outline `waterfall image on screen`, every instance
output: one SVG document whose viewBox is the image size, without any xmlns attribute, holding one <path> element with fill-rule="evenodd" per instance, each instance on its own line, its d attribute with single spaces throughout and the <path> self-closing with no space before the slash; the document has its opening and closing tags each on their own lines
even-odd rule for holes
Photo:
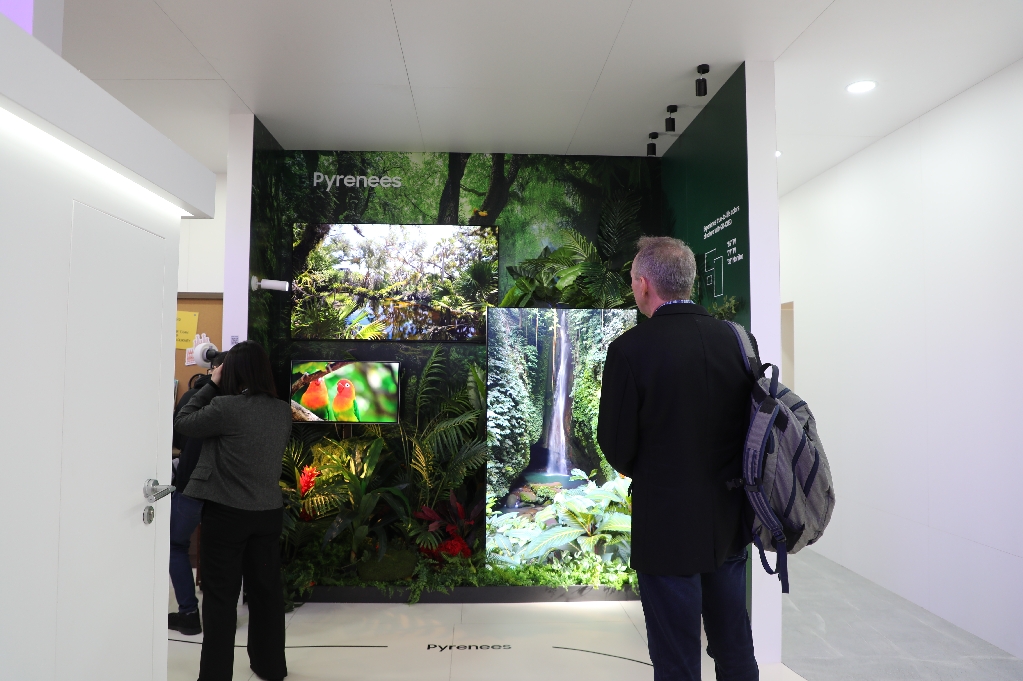
<svg viewBox="0 0 1023 681">
<path fill-rule="evenodd" d="M 582 482 L 573 478 L 572 471 L 577 468 L 601 482 L 618 477 L 602 456 L 595 439 L 601 380 L 608 344 L 636 323 L 635 310 L 588 310 L 495 308 L 488 311 L 488 389 L 487 393 L 489 462 L 488 467 L 488 494 L 495 499 L 495 509 L 501 512 L 533 512 L 551 501 L 558 491 L 578 487 Z"/>
<path fill-rule="evenodd" d="M 293 339 L 322 340 L 407 340 L 484 342 L 486 309 L 498 303 L 497 227 L 438 225 L 338 224 L 321 226 L 319 242 L 310 248 L 295 247 L 292 265 L 294 269 L 291 333 Z"/>
</svg>

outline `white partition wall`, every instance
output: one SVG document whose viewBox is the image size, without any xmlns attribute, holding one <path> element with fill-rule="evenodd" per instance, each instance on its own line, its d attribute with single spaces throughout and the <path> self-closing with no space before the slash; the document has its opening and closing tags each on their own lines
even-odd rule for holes
<svg viewBox="0 0 1023 681">
<path fill-rule="evenodd" d="M 775 87 L 774 62 L 745 62 L 749 214 L 751 331 L 757 339 L 761 360 L 780 366 L 782 357 L 781 344 L 778 197 L 777 191 Z M 753 562 L 753 579 L 752 623 L 757 659 L 761 665 L 781 663 L 782 643 L 782 600 L 781 587 L 777 577 L 768 575 L 762 568 L 758 557 Z"/>
<path fill-rule="evenodd" d="M 224 289 L 225 239 L 226 228 L 227 174 L 217 174 L 216 179 L 216 193 L 214 214 L 212 218 L 182 221 L 179 265 L 178 270 L 178 291 L 184 293 L 222 293 Z"/>
<path fill-rule="evenodd" d="M 167 674 L 166 606 L 167 602 L 170 498 L 148 503 L 142 492 L 147 478 L 169 483 L 178 237 L 183 204 L 202 214 L 212 213 L 214 176 L 36 40 L 0 16 L 0 262 L 0 355 L 5 359 L 0 405 L 0 449 L 7 483 L 0 497 L 0 673 L 0 680 L 103 679 L 113 681 L 161 681 Z M 153 523 L 143 522 L 146 505 L 155 510 Z"/>
<path fill-rule="evenodd" d="M 1023 365 L 1019 360 L 1023 326 L 1023 211 L 1023 62 L 1017 62 L 792 192 L 781 200 L 783 298 L 796 306 L 794 360 L 799 372 L 799 392 L 813 407 L 834 474 L 837 502 L 833 523 L 816 549 L 826 556 L 1015 655 L 1023 656 L 1023 525 L 1020 521 L 1020 482 L 1023 478 L 1019 425 L 1023 401 Z"/>
</svg>

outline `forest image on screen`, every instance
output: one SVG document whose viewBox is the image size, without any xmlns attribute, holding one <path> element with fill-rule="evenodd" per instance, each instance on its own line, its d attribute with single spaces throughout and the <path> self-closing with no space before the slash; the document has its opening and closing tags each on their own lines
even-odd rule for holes
<svg viewBox="0 0 1023 681">
<path fill-rule="evenodd" d="M 393 424 L 398 422 L 398 396 L 399 364 L 395 362 L 306 361 L 292 363 L 291 398 L 293 420 L 310 422 L 322 421 L 355 423 Z"/>
<path fill-rule="evenodd" d="M 336 224 L 322 226 L 323 240 L 309 253 L 304 271 L 294 273 L 291 338 L 314 340 L 366 339 L 484 342 L 486 307 L 498 304 L 498 260 L 497 227 L 432 225 Z"/>
<path fill-rule="evenodd" d="M 497 308 L 488 311 L 487 439 L 490 456 L 487 474 L 488 498 L 496 518 L 488 524 L 487 548 L 490 558 L 517 565 L 547 558 L 553 551 L 563 555 L 581 552 L 598 555 L 627 565 L 631 535 L 630 480 L 618 474 L 604 459 L 596 440 L 601 381 L 608 345 L 637 322 L 636 310 L 542 309 Z"/>
</svg>

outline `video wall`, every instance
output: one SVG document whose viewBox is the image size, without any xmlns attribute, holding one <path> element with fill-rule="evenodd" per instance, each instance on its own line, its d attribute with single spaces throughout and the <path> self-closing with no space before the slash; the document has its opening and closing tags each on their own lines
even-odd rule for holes
<svg viewBox="0 0 1023 681">
<path fill-rule="evenodd" d="M 252 275 L 292 282 L 291 292 L 255 291 L 249 297 L 249 336 L 269 350 L 280 394 L 290 396 L 296 426 L 282 485 L 291 508 L 283 542 L 285 573 L 298 593 L 313 583 L 346 585 L 444 575 L 445 584 L 623 584 L 628 582 L 631 529 L 630 481 L 609 467 L 595 439 L 601 381 L 608 344 L 640 322 L 631 294 L 629 270 L 639 235 L 683 236 L 699 255 L 701 284 L 694 296 L 723 318 L 743 319 L 748 294 L 733 266 L 715 280 L 720 238 L 737 253 L 749 242 L 740 215 L 747 205 L 732 189 L 702 201 L 694 196 L 706 143 L 683 137 L 665 157 L 572 157 L 544 155 L 283 150 L 257 119 L 254 157 L 250 262 Z M 736 200 L 735 210 L 703 232 L 693 230 L 705 211 Z"/>
</svg>

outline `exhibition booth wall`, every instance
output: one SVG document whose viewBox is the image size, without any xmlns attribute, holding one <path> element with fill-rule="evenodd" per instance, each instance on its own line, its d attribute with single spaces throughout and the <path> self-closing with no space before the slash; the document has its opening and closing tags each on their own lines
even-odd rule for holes
<svg viewBox="0 0 1023 681">
<path fill-rule="evenodd" d="M 285 480 L 296 489 L 295 527 L 312 537 L 346 512 L 344 503 L 304 502 L 332 485 L 322 471 L 376 448 L 394 469 L 377 468 L 362 487 L 381 490 L 379 514 L 335 529 L 348 558 L 336 557 L 338 569 L 292 585 L 301 593 L 309 584 L 352 584 L 342 569 L 371 545 L 388 554 L 372 536 L 383 537 L 410 577 L 417 553 L 450 556 L 451 540 L 465 556 L 475 546 L 488 554 L 490 570 L 503 570 L 502 584 L 629 584 L 629 487 L 607 463 L 595 443 L 596 407 L 607 344 L 637 322 L 627 272 L 639 234 L 675 234 L 694 244 L 700 265 L 700 283 L 694 297 L 719 317 L 750 321 L 745 74 L 741 66 L 665 158 L 492 153 L 282 150 L 258 119 L 254 124 L 250 269 L 257 278 L 290 281 L 291 291 L 257 289 L 249 299 L 249 336 L 269 348 L 281 394 L 291 396 L 297 425 L 295 461 Z M 577 497 L 588 505 L 593 527 L 579 536 L 554 536 L 545 529 L 563 527 L 560 505 Z M 384 581 L 366 579 L 389 560 L 359 562 L 363 583 Z M 297 564 L 306 547 L 296 540 Z M 303 470 L 315 475 L 303 489 Z"/>
<path fill-rule="evenodd" d="M 291 290 L 249 290 L 246 335 L 269 348 L 281 395 L 290 395 L 296 426 L 283 477 L 291 513 L 285 543 L 285 578 L 295 598 L 323 598 L 327 588 L 404 585 L 401 599 L 452 586 L 602 585 L 621 589 L 636 580 L 628 565 L 630 531 L 628 483 L 606 464 L 595 442 L 596 411 L 606 345 L 638 321 L 629 290 L 629 263 L 639 234 L 680 236 L 694 247 L 700 269 L 696 299 L 718 316 L 757 326 L 751 295 L 751 224 L 758 215 L 762 259 L 775 262 L 756 274 L 777 317 L 777 205 L 750 202 L 754 186 L 774 188 L 773 65 L 756 65 L 758 94 L 749 116 L 747 66 L 740 66 L 664 157 L 561 157 L 557 155 L 283 150 L 259 120 L 252 120 L 251 211 L 248 257 L 251 277 L 288 282 Z M 770 577 L 761 589 L 758 654 L 766 662 L 780 661 L 780 597 Z M 227 293 L 237 284 L 225 266 L 225 332 L 237 312 Z M 587 506 L 585 528 L 570 527 L 567 508 L 577 502 Z M 747 160 L 748 145 L 770 161 L 767 174 Z M 777 329 L 766 325 L 761 346 L 770 360 Z"/>
<path fill-rule="evenodd" d="M 1018 520 L 1018 483 L 1023 477 L 1016 426 L 1023 403 L 1016 355 L 1023 324 L 1017 311 L 1023 303 L 1023 270 L 1018 266 L 1023 237 L 1018 201 L 1023 179 L 1023 62 L 1017 62 L 781 198 L 782 300 L 793 301 L 798 392 L 813 404 L 841 496 L 830 529 L 814 550 L 1017 656 L 1023 656 L 1023 527 Z"/>
</svg>

